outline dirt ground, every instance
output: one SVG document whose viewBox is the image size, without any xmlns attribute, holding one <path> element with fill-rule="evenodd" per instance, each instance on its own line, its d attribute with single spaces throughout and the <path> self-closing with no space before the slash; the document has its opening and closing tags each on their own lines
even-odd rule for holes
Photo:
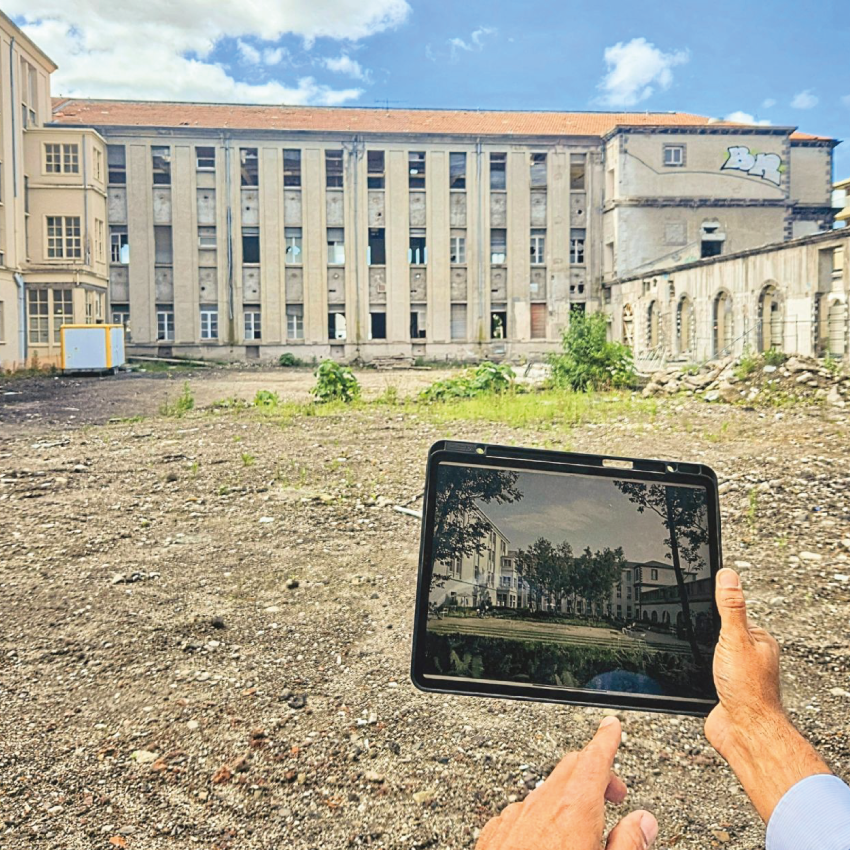
<svg viewBox="0 0 850 850">
<path fill-rule="evenodd" d="M 24 379 L 0 384 L 0 848 L 347 848 L 472 847 L 478 829 L 509 800 L 522 799 L 564 751 L 584 744 L 601 717 L 598 710 L 421 694 L 410 685 L 408 671 L 419 528 L 417 519 L 392 510 L 420 494 L 427 447 L 444 437 L 703 461 L 721 475 L 725 561 L 742 573 L 753 619 L 773 631 L 783 648 L 785 702 L 794 719 L 841 776 L 850 774 L 850 447 L 847 413 L 814 405 L 762 411 L 674 398 L 659 401 L 656 412 L 615 413 L 607 420 L 564 430 L 469 422 L 434 425 L 425 410 L 378 405 L 331 415 L 265 419 L 253 411 L 213 411 L 214 400 L 273 388 L 289 399 L 307 399 L 309 371 L 206 370 L 176 375 L 138 375 L 109 379 Z M 763 848 L 763 828 L 733 776 L 708 746 L 697 719 L 628 712 L 617 768 L 632 791 L 612 819 L 643 805 L 660 818 L 660 848 Z M 395 385 L 404 394 L 435 379 L 434 372 L 362 374 L 371 396 Z M 188 379 L 197 407 L 180 419 L 157 413 L 167 393 L 177 395 Z"/>
</svg>

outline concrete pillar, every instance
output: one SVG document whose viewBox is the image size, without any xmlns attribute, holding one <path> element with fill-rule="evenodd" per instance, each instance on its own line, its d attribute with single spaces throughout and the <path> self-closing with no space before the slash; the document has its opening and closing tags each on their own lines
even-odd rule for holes
<svg viewBox="0 0 850 850">
<path fill-rule="evenodd" d="M 508 231 L 507 235 L 508 253 L 507 297 L 508 307 L 508 330 L 507 337 L 509 341 L 526 341 L 530 339 L 530 153 L 525 149 L 510 151 L 508 169 Z"/>
<path fill-rule="evenodd" d="M 199 286 L 197 259 L 197 203 L 195 185 L 195 172 L 192 148 L 187 145 L 172 146 L 172 184 L 171 188 L 173 265 L 175 326 L 175 343 L 193 343 L 200 337 Z M 221 319 L 220 315 L 219 332 L 223 338 Z"/>
<path fill-rule="evenodd" d="M 303 255 L 304 295 L 304 342 L 320 344 L 327 342 L 327 294 L 325 245 L 326 218 L 324 184 L 323 149 L 307 148 L 302 151 Z"/>
<path fill-rule="evenodd" d="M 285 317 L 283 308 L 285 280 L 282 245 L 283 233 L 281 226 L 283 219 L 282 154 L 281 147 L 266 147 L 261 149 L 259 166 L 260 170 L 259 188 L 261 255 L 261 321 L 262 341 L 266 343 L 279 344 L 285 336 Z M 240 319 L 238 340 L 244 337 L 244 320 Z M 243 310 L 240 302 L 240 317 Z"/>
<path fill-rule="evenodd" d="M 154 343 L 156 339 L 156 328 L 154 278 L 154 249 L 152 223 L 152 177 L 148 144 L 132 144 L 126 146 L 128 226 L 130 251 L 129 276 L 129 290 L 130 320 L 134 344 Z"/>
<path fill-rule="evenodd" d="M 450 267 L 449 152 L 440 150 L 429 153 L 426 173 L 430 174 L 427 199 L 428 297 L 427 341 L 441 343 L 450 342 Z"/>
<path fill-rule="evenodd" d="M 408 258 L 409 236 L 408 162 L 407 150 L 387 150 L 386 163 L 386 193 L 387 284 L 387 342 L 408 345 L 410 326 L 410 276 Z M 426 164 L 426 193 L 430 183 Z"/>
</svg>

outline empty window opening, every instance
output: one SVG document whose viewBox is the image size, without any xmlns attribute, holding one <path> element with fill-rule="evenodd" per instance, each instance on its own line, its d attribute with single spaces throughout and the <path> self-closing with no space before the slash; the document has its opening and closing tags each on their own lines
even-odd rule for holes
<svg viewBox="0 0 850 850">
<path fill-rule="evenodd" d="M 126 153 L 124 145 L 107 145 L 107 169 L 108 183 L 116 185 L 122 185 L 126 184 Z"/>
<path fill-rule="evenodd" d="M 385 228 L 369 228 L 367 256 L 367 261 L 369 265 L 386 265 L 386 251 Z"/>
<path fill-rule="evenodd" d="M 496 339 L 503 340 L 507 338 L 507 311 L 505 305 L 494 305 L 494 309 L 491 310 L 490 333 L 490 338 L 496 340 Z"/>
<path fill-rule="evenodd" d="M 260 264 L 260 239 L 259 228 L 253 227 L 244 227 L 242 230 L 242 260 L 243 264 Z"/>
<path fill-rule="evenodd" d="M 385 152 L 382 150 L 378 151 L 367 151 L 367 185 L 369 189 L 383 189 L 385 186 Z"/>
<path fill-rule="evenodd" d="M 410 339 L 424 339 L 426 335 L 427 307 L 423 305 L 412 305 L 410 315 Z"/>
<path fill-rule="evenodd" d="M 506 171 L 507 153 L 490 153 L 490 191 L 501 191 L 506 190 Z"/>
<path fill-rule="evenodd" d="M 585 229 L 572 229 L 570 232 L 570 263 L 575 264 L 584 264 L 585 260 L 585 243 L 586 233 Z"/>
<path fill-rule="evenodd" d="M 720 222 L 716 221 L 711 221 L 702 223 L 701 230 L 701 258 L 705 258 L 722 255 L 724 243 L 726 237 L 724 232 L 722 232 Z"/>
<path fill-rule="evenodd" d="M 685 165 L 685 145 L 674 145 L 670 144 L 663 146 L 663 165 L 669 167 L 680 167 Z"/>
<path fill-rule="evenodd" d="M 449 165 L 450 169 L 450 189 L 461 190 L 466 188 L 466 154 L 463 152 L 451 152 Z"/>
<path fill-rule="evenodd" d="M 506 243 L 507 231 L 503 228 L 493 228 L 490 232 L 490 263 L 497 265 L 506 263 Z"/>
<path fill-rule="evenodd" d="M 127 265 L 129 262 L 129 246 L 127 226 L 121 225 L 112 225 L 110 228 L 110 263 Z"/>
<path fill-rule="evenodd" d="M 301 187 L 301 151 L 298 149 L 283 149 L 283 156 L 284 182 L 284 187 Z"/>
<path fill-rule="evenodd" d="M 676 331 L 678 351 L 682 355 L 686 355 L 691 353 L 695 332 L 695 315 L 692 301 L 684 294 L 678 302 L 676 314 Z"/>
<path fill-rule="evenodd" d="M 370 312 L 370 325 L 369 338 L 373 340 L 382 339 L 386 339 L 386 314 L 383 312 Z"/>
<path fill-rule="evenodd" d="M 586 154 L 570 154 L 570 190 L 584 190 L 586 183 Z M 611 181 L 613 184 L 613 170 L 611 170 Z"/>
<path fill-rule="evenodd" d="M 409 239 L 408 262 L 412 265 L 423 265 L 427 263 L 426 232 L 424 228 L 411 228 Z"/>
<path fill-rule="evenodd" d="M 201 171 L 206 171 L 215 172 L 215 148 L 207 146 L 198 146 L 195 148 L 196 160 L 196 170 Z"/>
<path fill-rule="evenodd" d="M 151 149 L 153 180 L 154 185 L 170 185 L 171 181 L 171 149 L 167 146 L 152 146 Z"/>
<path fill-rule="evenodd" d="M 546 233 L 545 229 L 532 229 L 531 236 L 530 261 L 532 265 L 542 265 L 545 261 L 545 237 Z"/>
<path fill-rule="evenodd" d="M 328 336 L 329 340 L 334 341 L 345 340 L 347 335 L 346 319 L 343 307 L 331 307 L 328 314 Z"/>
<path fill-rule="evenodd" d="M 302 228 L 298 227 L 288 227 L 284 229 L 285 245 L 285 264 L 290 265 L 302 265 Z"/>
<path fill-rule="evenodd" d="M 343 265 L 345 261 L 344 228 L 327 228 L 327 260 L 329 265 Z"/>
<path fill-rule="evenodd" d="M 259 306 L 254 305 L 244 306 L 244 339 L 247 341 L 261 339 L 261 312 Z"/>
<path fill-rule="evenodd" d="M 547 184 L 547 153 L 532 153 L 530 165 L 530 184 L 531 188 L 545 188 Z"/>
<path fill-rule="evenodd" d="M 125 303 L 112 303 L 111 316 L 112 323 L 122 325 L 126 328 L 129 324 L 130 318 L 130 312 L 129 305 Z"/>
<path fill-rule="evenodd" d="M 172 228 L 169 226 L 154 226 L 155 260 L 155 265 L 171 265 L 173 262 L 173 251 Z"/>
<path fill-rule="evenodd" d="M 240 148 L 240 176 L 241 186 L 257 186 L 259 182 L 258 152 L 258 148 Z"/>
<path fill-rule="evenodd" d="M 734 338 L 734 322 L 732 297 L 726 292 L 722 291 L 714 298 L 713 309 L 713 352 L 716 357 L 730 352 Z"/>
<path fill-rule="evenodd" d="M 425 152 L 409 152 L 408 156 L 409 170 L 409 189 L 424 189 L 426 185 L 425 180 L 426 156 Z"/>
<path fill-rule="evenodd" d="M 466 240 L 465 231 L 452 231 L 450 237 L 450 264 L 455 265 L 462 265 L 466 263 Z"/>
<path fill-rule="evenodd" d="M 304 337 L 304 321 L 303 304 L 289 304 L 286 309 L 287 327 L 287 338 L 293 340 L 302 340 Z"/>
<path fill-rule="evenodd" d="M 646 337 L 646 347 L 652 349 L 657 348 L 660 342 L 660 311 L 658 302 L 654 299 L 649 305 L 647 312 Z"/>
<path fill-rule="evenodd" d="M 325 154 L 326 188 L 343 188 L 343 150 L 326 150 Z"/>
</svg>

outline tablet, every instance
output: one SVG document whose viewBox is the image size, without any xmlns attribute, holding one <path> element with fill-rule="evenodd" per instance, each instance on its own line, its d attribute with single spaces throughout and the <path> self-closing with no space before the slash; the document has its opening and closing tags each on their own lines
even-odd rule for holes
<svg viewBox="0 0 850 850">
<path fill-rule="evenodd" d="M 441 440 L 430 449 L 427 465 L 411 670 L 413 683 L 422 690 L 706 716 L 717 702 L 712 673 L 713 653 L 719 631 L 719 618 L 714 599 L 715 575 L 721 566 L 720 525 L 716 474 L 704 464 L 567 453 Z"/>
</svg>

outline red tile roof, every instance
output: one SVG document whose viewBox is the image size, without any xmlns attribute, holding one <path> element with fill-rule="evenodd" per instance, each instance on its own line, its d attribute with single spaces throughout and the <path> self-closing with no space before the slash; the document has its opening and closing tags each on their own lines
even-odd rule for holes
<svg viewBox="0 0 850 850">
<path fill-rule="evenodd" d="M 556 136 L 601 136 L 618 126 L 703 126 L 712 122 L 709 118 L 688 113 L 544 112 L 406 109 L 220 104 L 53 98 L 54 119 L 57 123 L 73 125 L 153 127 L 334 132 L 345 133 L 479 135 Z"/>
</svg>

